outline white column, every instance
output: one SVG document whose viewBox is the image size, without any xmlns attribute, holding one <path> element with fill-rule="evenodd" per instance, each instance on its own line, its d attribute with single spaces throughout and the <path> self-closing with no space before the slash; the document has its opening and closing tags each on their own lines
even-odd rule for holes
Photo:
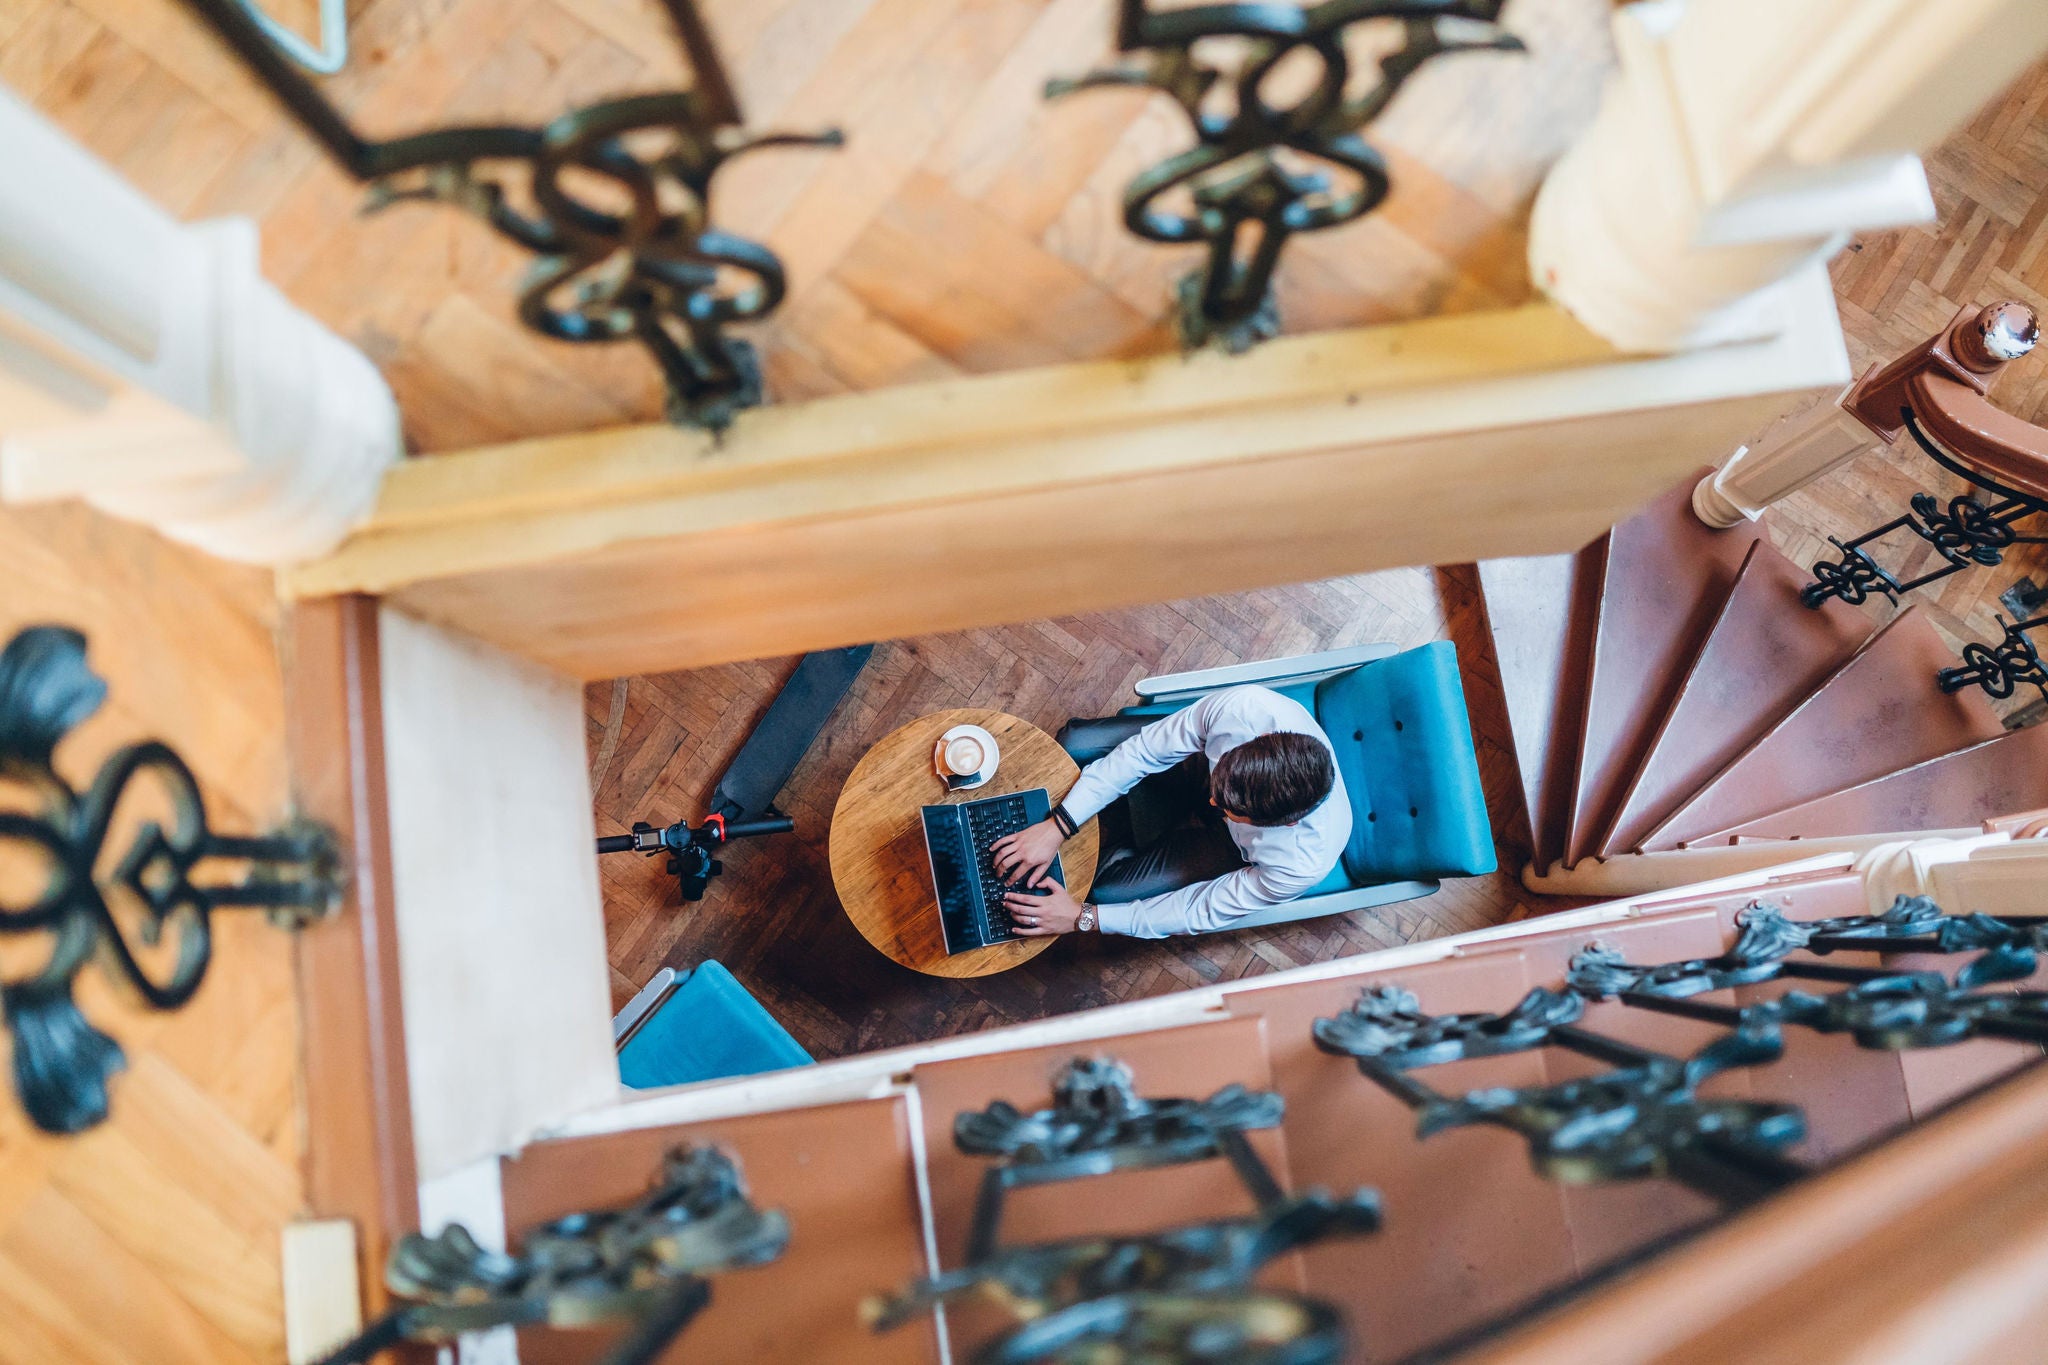
<svg viewBox="0 0 2048 1365">
<path fill-rule="evenodd" d="M 1885 444 L 1884 438 L 1842 407 L 1841 399 L 1854 388 L 1854 384 L 1816 405 L 1778 419 L 1753 446 L 1741 447 L 1718 469 L 1695 488 L 1693 509 L 1707 525 L 1724 529 L 1759 517 L 1764 509 L 1816 481 L 1857 456 Z"/>
<path fill-rule="evenodd" d="M 0 472 L 0 498 L 16 502 L 75 497 L 225 558 L 271 565 L 324 554 L 368 514 L 386 468 L 402 454 L 398 418 L 391 392 L 366 357 L 292 305 L 261 277 L 255 228 L 244 218 L 181 225 L 14 96 L 0 88 Z"/>
<path fill-rule="evenodd" d="M 1620 68 L 1593 123 L 1553 169 L 1536 201 L 1529 256 L 1535 281 L 1594 330 L 1628 351 L 1669 351 L 1770 334 L 1782 326 L 1780 285 L 1803 267 L 1830 257 L 1850 233 L 1928 220 L 1935 210 L 1916 153 L 1937 143 L 2048 48 L 2048 4 L 2032 0 L 1642 0 L 1614 16 Z"/>
<path fill-rule="evenodd" d="M 1866 853 L 1857 862 L 1872 913 L 1882 913 L 1900 896 L 1928 896 L 1950 914 L 2033 915 L 2048 913 L 2048 836 L 2018 837 L 2000 831 L 1962 840 L 1919 840 L 1882 846 Z"/>
</svg>

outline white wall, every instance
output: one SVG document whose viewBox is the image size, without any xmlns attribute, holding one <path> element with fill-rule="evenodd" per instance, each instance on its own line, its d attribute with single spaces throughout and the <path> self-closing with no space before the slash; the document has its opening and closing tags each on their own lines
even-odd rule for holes
<svg viewBox="0 0 2048 1365">
<path fill-rule="evenodd" d="M 470 639 L 386 609 L 379 616 L 393 876 L 417 1162 L 424 1182 L 479 1158 L 514 1149 L 539 1127 L 615 1101 L 620 1091 L 610 1030 L 611 1004 L 580 685 Z"/>
</svg>

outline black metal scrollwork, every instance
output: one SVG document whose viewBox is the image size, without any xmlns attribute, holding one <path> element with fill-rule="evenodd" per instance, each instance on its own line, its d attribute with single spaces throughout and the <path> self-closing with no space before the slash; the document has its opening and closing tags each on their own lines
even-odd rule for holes
<svg viewBox="0 0 2048 1365">
<path fill-rule="evenodd" d="M 1578 995 L 1536 988 L 1507 1014 L 1472 1013 L 1432 1016 L 1421 1012 L 1417 996 L 1397 986 L 1383 986 L 1362 991 L 1360 1000 L 1341 1015 L 1315 1021 L 1312 1035 L 1323 1050 L 1355 1057 L 1371 1057 L 1391 1067 L 1404 1069 L 1527 1050 L 1545 1044 L 1555 1026 L 1577 1022 L 1585 1007 Z"/>
<path fill-rule="evenodd" d="M 1508 1014 L 1424 1015 L 1411 994 L 1396 987 L 1369 988 L 1346 1014 L 1316 1021 L 1313 1035 L 1323 1050 L 1354 1058 L 1361 1073 L 1416 1111 L 1418 1138 L 1478 1122 L 1506 1128 L 1525 1137 L 1535 1169 L 1549 1178 L 1578 1183 L 1669 1176 L 1726 1203 L 1747 1202 L 1798 1178 L 1804 1170 L 1778 1154 L 1805 1134 L 1801 1116 L 1787 1105 L 1699 1098 L 1697 1087 L 1723 1070 L 1773 1061 L 1783 1049 L 1775 1021 L 1765 1015 L 1743 1016 L 1728 1033 L 1689 1059 L 1670 1057 L 1579 1026 L 1586 1000 L 1625 991 L 1648 975 L 1669 971 L 1668 987 L 1684 991 L 1715 959 L 1675 964 L 1667 968 L 1628 968 L 1610 953 L 1593 963 L 1575 962 L 1571 993 L 1535 988 Z M 1609 1071 L 1556 1084 L 1479 1089 L 1460 1096 L 1443 1095 L 1411 1074 L 1434 1065 L 1559 1047 L 1610 1064 Z M 1751 952 L 1762 953 L 1767 927 L 1756 930 Z"/>
<path fill-rule="evenodd" d="M 1567 981 L 1574 990 L 1594 1000 L 1635 992 L 1681 997 L 1765 981 L 1777 975 L 1785 956 L 1806 944 L 1808 933 L 1775 909 L 1759 906 L 1743 913 L 1739 938 L 1727 952 L 1716 957 L 1645 967 L 1627 964 L 1617 951 L 1594 944 L 1573 957 Z"/>
<path fill-rule="evenodd" d="M 2001 616 L 1993 617 L 2003 629 L 2003 637 L 1995 646 L 1973 641 L 1962 647 L 1963 667 L 1940 670 L 1936 680 L 1943 693 L 1953 693 L 1974 685 L 1996 700 L 2010 698 L 2021 684 L 2036 687 L 2048 699 L 2048 670 L 2028 633 L 2048 627 L 2048 614 L 2010 624 Z"/>
<path fill-rule="evenodd" d="M 40 876 L 40 886 L 27 900 L 0 899 L 0 935 L 44 935 L 51 949 L 39 971 L 0 981 L 17 1091 L 30 1118 L 45 1131 L 70 1134 L 102 1122 L 108 1111 L 108 1079 L 126 1064 L 120 1045 L 85 1019 L 72 994 L 75 977 L 96 954 L 110 974 L 156 1010 L 175 1010 L 191 1000 L 208 970 L 212 952 L 211 913 L 222 908 L 263 908 L 280 924 L 295 925 L 330 911 L 341 888 L 335 845 L 327 831 L 303 822 L 261 838 L 224 835 L 211 830 L 197 782 L 181 757 L 153 740 L 124 747 L 108 758 L 85 793 L 76 792 L 51 765 L 61 739 L 100 708 L 107 687 L 87 666 L 85 637 L 63 626 L 37 626 L 18 633 L 0 654 L 0 858 L 26 869 L 19 886 Z M 205 864 L 243 864 L 246 874 L 231 882 L 200 875 Z"/>
<path fill-rule="evenodd" d="M 1702 1097 L 1698 1087 L 1722 1071 L 1771 1063 L 1783 1054 L 1786 1028 L 1848 1035 L 1863 1048 L 1906 1051 L 1986 1037 L 2048 1047 L 2048 991 L 2010 989 L 2035 974 L 2048 943 L 2048 916 L 1947 915 L 1931 898 L 1901 896 L 1883 913 L 1794 921 L 1781 906 L 1758 902 L 1739 912 L 1737 940 L 1720 955 L 1658 964 L 1631 964 L 1614 948 L 1592 945 L 1572 958 L 1564 993 L 1537 987 L 1509 1012 L 1429 1016 L 1410 992 L 1389 984 L 1368 988 L 1345 1013 L 1316 1021 L 1312 1035 L 1323 1050 L 1354 1059 L 1360 1073 L 1416 1112 L 1418 1137 L 1476 1123 L 1505 1128 L 1524 1137 L 1538 1172 L 1556 1180 L 1584 1182 L 1663 1176 L 1732 1206 L 1762 1197 L 1806 1175 L 1807 1168 L 1786 1153 L 1806 1132 L 1800 1111 L 1776 1102 Z M 1557 1083 L 1493 1087 L 1448 1096 L 1417 1076 L 1431 1066 L 1556 1048 L 1606 1064 L 1607 1070 Z M 1725 1032 L 1688 1058 L 1668 1056 L 1587 1025 L 1616 1017 L 1589 1013 L 1590 1002 L 1606 1002 L 1719 1026 Z M 1815 960 L 1840 951 L 1879 955 L 1976 954 L 1953 973 L 1896 966 L 1854 966 Z M 1705 996 L 1785 980 L 1830 982 L 1840 988 L 1826 994 L 1799 989 L 1734 1005 Z"/>
<path fill-rule="evenodd" d="M 1630 1063 L 1589 1077 L 1538 1087 L 1485 1089 L 1425 1104 L 1418 1113 L 1418 1134 L 1423 1137 L 1471 1123 L 1489 1123 L 1518 1133 L 1528 1140 L 1533 1164 L 1545 1176 L 1574 1184 L 1667 1175 L 1730 1203 L 1767 1193 L 1804 1172 L 1775 1155 L 1805 1136 L 1804 1118 L 1795 1107 L 1771 1102 L 1698 1097 L 1698 1086 L 1724 1070 L 1770 1063 L 1782 1054 L 1782 1039 L 1772 1023 L 1751 1021 L 1682 1061 L 1603 1038 L 1608 1054 Z"/>
<path fill-rule="evenodd" d="M 523 321 L 545 335 L 569 342 L 637 341 L 651 353 L 667 379 L 669 418 L 681 423 L 722 430 L 739 410 L 762 402 L 761 370 L 751 345 L 724 332 L 730 324 L 757 320 L 777 307 L 786 289 L 783 266 L 772 250 L 709 225 L 712 179 L 731 158 L 765 146 L 839 146 L 840 133 L 748 135 L 739 130 L 740 113 L 707 29 L 689 0 L 662 0 L 693 70 L 694 89 L 624 97 L 565 113 L 543 127 L 455 126 L 383 141 L 366 141 L 233 0 L 184 0 L 188 7 L 217 32 L 347 172 L 371 185 L 366 211 L 412 200 L 437 200 L 469 211 L 537 258 L 523 286 L 517 310 Z M 512 206 L 508 171 L 522 162 L 531 175 L 530 206 Z M 602 202 L 587 192 L 602 182 Z"/>
<path fill-rule="evenodd" d="M 1320 1191 L 1284 1194 L 1244 1133 L 1278 1125 L 1285 1105 L 1279 1095 L 1230 1086 L 1205 1100 L 1140 1098 L 1129 1071 L 1116 1061 L 1097 1059 L 1072 1062 L 1056 1079 L 1053 1106 L 1027 1114 L 1002 1101 L 955 1118 L 955 1143 L 962 1151 L 998 1160 L 984 1176 L 963 1266 L 868 1303 L 867 1318 L 876 1331 L 890 1330 L 939 1304 L 974 1295 L 1005 1305 L 1021 1323 L 976 1351 L 976 1365 L 1024 1365 L 1116 1359 L 1287 1365 L 1336 1365 L 1346 1341 L 1342 1320 L 1329 1305 L 1297 1294 L 1255 1289 L 1251 1280 L 1275 1256 L 1328 1238 L 1368 1234 L 1379 1226 L 1379 1197 L 1367 1189 L 1340 1200 Z M 1258 1206 L 1251 1215 L 1194 1223 L 1146 1236 L 1110 1236 L 1010 1247 L 998 1244 L 1005 1194 L 1012 1188 L 1218 1158 L 1227 1160 Z"/>
<path fill-rule="evenodd" d="M 648 1365 L 711 1301 L 707 1273 L 771 1262 L 786 1248 L 790 1231 L 786 1215 L 753 1206 L 733 1159 L 714 1147 L 696 1146 L 671 1151 L 646 1196 L 623 1209 L 573 1214 L 533 1231 L 515 1256 L 483 1249 L 463 1225 L 452 1225 L 433 1237 L 410 1235 L 394 1248 L 385 1275 L 391 1291 L 407 1300 L 329 1356 L 323 1365 L 363 1365 L 385 1350 L 406 1342 L 447 1343 L 466 1333 L 506 1326 L 543 1325 L 559 1328 L 626 1327 L 602 1365 Z"/>
<path fill-rule="evenodd" d="M 2048 935 L 2048 921 L 1946 915 L 1930 898 L 1899 896 L 1885 913 L 1798 922 L 1789 920 L 1777 906 L 1755 905 L 1743 912 L 1744 936 L 1724 957 L 1643 969 L 1612 962 L 1612 955 L 1589 950 L 1573 960 L 1572 985 L 1590 996 L 1616 996 L 1625 1004 L 1738 1028 L 1785 1025 L 1850 1035 L 1863 1047 L 1887 1051 L 1937 1047 L 1980 1036 L 2036 1042 L 2048 1041 L 2048 993 L 1984 990 L 2033 976 Z M 1787 960 L 1799 949 L 1822 955 L 1845 950 L 1885 955 L 1978 953 L 1950 978 L 1937 971 L 1846 967 Z M 1781 977 L 1800 977 L 1840 983 L 1843 989 L 1825 995 L 1795 990 L 1768 1001 L 1739 1006 L 1700 1002 L 1689 997 Z"/>
<path fill-rule="evenodd" d="M 1103 86 L 1145 86 L 1165 92 L 1187 113 L 1198 145 L 1136 176 L 1124 193 L 1124 219 L 1131 233 L 1156 243 L 1204 245 L 1208 259 L 1179 286 L 1180 336 L 1190 349 L 1215 341 L 1234 353 L 1275 334 L 1279 325 L 1270 282 L 1289 237 L 1350 222 L 1377 208 L 1391 187 L 1385 158 L 1359 135 L 1414 72 L 1435 56 L 1456 52 L 1524 50 L 1520 40 L 1496 26 L 1503 0 L 1325 0 L 1317 4 L 1235 3 L 1152 10 L 1145 0 L 1121 0 L 1116 36 L 1119 52 L 1148 52 L 1142 62 L 1048 83 L 1047 98 Z M 1345 47 L 1346 30 L 1375 19 L 1400 25 L 1400 44 L 1377 61 L 1378 80 L 1358 95 L 1349 94 L 1354 62 Z M 1269 87 L 1284 62 L 1304 52 L 1317 67 L 1313 87 L 1289 105 L 1275 104 Z M 1196 56 L 1196 45 L 1217 39 L 1243 39 L 1248 49 L 1241 65 L 1228 74 Z"/>
<path fill-rule="evenodd" d="M 1848 542 L 1829 538 L 1841 553 L 1838 560 L 1814 564 L 1814 580 L 1801 589 L 1801 602 L 1816 610 L 1831 598 L 1858 605 L 1875 593 L 1894 599 L 1974 566 L 1997 566 L 2012 545 L 2048 542 L 2048 537 L 2020 534 L 2020 523 L 2048 511 L 2048 502 L 2009 486 L 1952 458 L 1926 434 L 1910 410 L 1902 413 L 1907 430 L 1929 458 L 1974 486 L 1996 496 L 1989 505 L 1970 494 L 1951 498 L 1945 508 L 1935 496 L 1922 492 L 1910 498 L 1910 511 Z M 1906 581 L 1877 563 L 1866 547 L 1887 535 L 1904 529 L 1933 549 L 1941 564 Z"/>
</svg>

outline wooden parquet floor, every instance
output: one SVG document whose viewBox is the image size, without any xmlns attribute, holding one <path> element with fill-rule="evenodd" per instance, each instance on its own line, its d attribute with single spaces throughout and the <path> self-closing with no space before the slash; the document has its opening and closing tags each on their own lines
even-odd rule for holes
<svg viewBox="0 0 2048 1365">
<path fill-rule="evenodd" d="M 0 1097 L 0 1365 L 273 1365 L 284 1358 L 280 1231 L 302 1212 L 298 1078 L 300 1034 L 291 938 L 249 912 L 216 915 L 212 968 L 189 1006 L 175 1012 L 150 1011 L 90 964 L 78 980 L 80 1008 L 123 1047 L 128 1066 L 111 1080 L 111 1118 L 83 1135 L 58 1139 L 32 1129 L 10 1091 Z M 0 509 L 0 640 L 31 622 L 67 621 L 88 634 L 90 663 L 110 683 L 107 704 L 57 751 L 60 768 L 81 788 L 113 748 L 153 735 L 173 744 L 196 770 L 216 828 L 235 833 L 271 828 L 285 813 L 283 686 L 273 637 L 277 611 L 266 575 L 221 564 L 79 506 Z M 0 948 L 0 977 L 17 981 L 49 959 L 46 937 L 10 934 Z M 5 896 L 17 906 L 30 891 L 13 850 Z M 171 937 L 144 958 L 162 972 Z M 0 802 L 16 810 L 21 792 L 1 783 Z"/>
<path fill-rule="evenodd" d="M 2046 63 L 2036 67 L 1948 142 L 1924 159 L 1939 213 L 1933 224 L 1859 237 L 1833 261 L 1832 273 L 1853 366 L 1858 370 L 1891 359 L 1947 325 L 1958 308 L 2012 297 L 2027 302 L 2048 318 L 2048 77 Z M 1836 555 L 1828 536 L 1848 539 L 1902 514 L 1914 492 L 1930 491 L 1945 499 L 1967 491 L 1963 481 L 1936 466 L 1909 440 L 1858 459 L 1765 515 L 1773 541 L 1803 568 Z M 1998 595 L 2024 576 L 2048 583 L 2048 546 L 2020 545 L 1997 568 L 1972 568 L 1913 596 L 1953 647 L 1972 639 L 1998 641 Z M 1996 380 L 1990 394 L 2002 408 L 2035 423 L 2048 423 L 2048 347 L 2013 364 Z M 1880 553 L 1916 574 L 1939 564 L 1932 549 L 1908 536 L 1887 538 Z M 2004 709 L 2038 708 L 2038 698 L 2022 695 Z M 1866 607 L 1876 619 L 1891 610 L 1881 602 Z M 2048 516 L 2027 529 L 2048 536 Z"/>
<path fill-rule="evenodd" d="M 1530 908 L 1513 872 L 1526 856 L 1508 729 L 1470 569 L 1405 569 L 1266 591 L 1162 604 L 1124 611 L 884 643 L 785 790 L 782 805 L 797 820 L 795 835 L 735 843 L 724 852 L 727 871 L 702 904 L 677 909 L 673 883 L 657 861 L 616 854 L 601 859 L 615 997 L 622 1002 L 660 967 L 718 958 L 817 1056 L 865 1051 L 1248 976 L 1520 917 Z M 1452 882 L 1428 900 L 1271 929 L 1158 942 L 1097 937 L 1063 940 L 1020 969 L 978 980 L 952 982 L 911 973 L 878 953 L 850 926 L 834 895 L 825 848 L 832 809 L 851 767 L 879 737 L 915 716 L 958 705 L 997 707 L 1053 731 L 1070 716 L 1108 714 L 1133 700 L 1131 686 L 1144 676 L 1385 640 L 1408 646 L 1444 637 L 1456 641 L 1505 872 Z M 796 661 L 780 659 L 591 685 L 586 698 L 600 834 L 622 832 L 638 817 L 657 823 L 700 816 L 712 786 Z"/>
<path fill-rule="evenodd" d="M 1189 144 L 1185 121 L 1162 94 L 1090 91 L 1048 106 L 1043 83 L 1110 58 L 1112 0 L 705 0 L 704 9 L 753 128 L 845 129 L 843 151 L 769 150 L 734 161 L 717 184 L 716 221 L 775 248 L 787 263 L 792 293 L 772 321 L 754 329 L 774 396 L 793 399 L 973 372 L 1171 349 L 1167 289 L 1191 265 L 1190 248 L 1160 248 L 1130 238 L 1118 218 L 1122 188 L 1135 172 Z M 512 303 L 529 258 L 452 208 L 412 205 L 360 217 L 361 192 L 309 143 L 176 0 L 0 0 L 0 78 L 181 218 L 247 213 L 262 224 L 266 276 L 377 361 L 398 394 L 412 448 L 428 452 L 659 417 L 661 385 L 635 345 L 577 346 L 543 340 L 516 323 Z M 1528 296 L 1522 223 L 1542 171 L 1591 114 L 1611 55 L 1606 0 L 1513 0 L 1506 19 L 1531 52 L 1450 57 L 1414 78 L 1372 136 L 1390 154 L 1395 192 L 1370 220 L 1296 240 L 1280 281 L 1287 328 L 1297 331 L 1513 303 Z M 351 6 L 352 60 L 322 88 L 370 136 L 459 121 L 544 122 L 574 105 L 679 82 L 684 66 L 655 0 L 364 0 Z M 313 0 L 281 0 L 280 15 L 306 21 Z"/>
</svg>

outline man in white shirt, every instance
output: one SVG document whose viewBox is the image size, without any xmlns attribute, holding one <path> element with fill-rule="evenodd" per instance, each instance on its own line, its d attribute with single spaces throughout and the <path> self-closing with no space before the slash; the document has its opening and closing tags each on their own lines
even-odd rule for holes
<svg viewBox="0 0 2048 1365">
<path fill-rule="evenodd" d="M 1043 894 L 1013 893 L 1006 898 L 1018 934 L 1036 937 L 1091 930 L 1154 938 L 1227 929 L 1246 917 L 1296 898 L 1320 883 L 1337 864 L 1351 835 L 1351 810 L 1329 739 L 1306 707 L 1264 687 L 1239 686 L 1210 694 L 1175 713 L 1146 722 L 1137 717 L 1075 723 L 1060 738 L 1081 761 L 1102 753 L 1105 737 L 1122 740 L 1086 768 L 1049 819 L 994 844 L 995 865 L 1002 875 Z M 1090 903 L 1080 903 L 1045 875 L 1063 840 L 1096 815 L 1103 814 L 1103 849 Z M 1179 821 L 1141 849 L 1130 839 L 1127 813 L 1111 807 L 1144 778 L 1171 770 L 1176 780 L 1169 798 L 1184 806 Z"/>
</svg>

